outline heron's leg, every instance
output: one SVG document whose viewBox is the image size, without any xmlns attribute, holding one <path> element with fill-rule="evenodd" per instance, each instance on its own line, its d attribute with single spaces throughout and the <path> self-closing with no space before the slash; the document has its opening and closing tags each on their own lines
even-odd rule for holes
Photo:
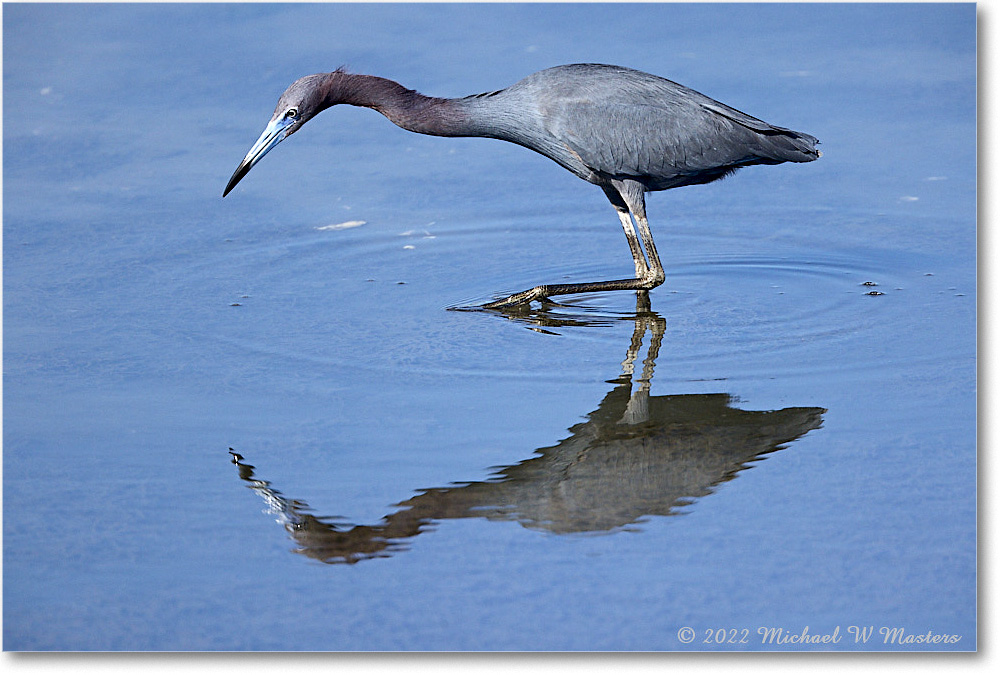
<svg viewBox="0 0 1000 675">
<path fill-rule="evenodd" d="M 646 216 L 643 186 L 636 181 L 628 180 L 620 181 L 616 180 L 611 182 L 632 214 L 635 218 L 648 260 L 648 272 L 643 277 L 648 284 L 645 288 L 649 290 L 663 283 L 665 279 L 665 274 L 655 246 Z"/>
<path fill-rule="evenodd" d="M 650 269 L 648 273 L 653 283 L 650 288 L 660 285 L 665 279 L 665 274 L 647 221 L 644 212 L 643 215 L 637 217 L 640 234 L 648 256 L 649 260 Z"/>
<path fill-rule="evenodd" d="M 648 272 L 648 266 L 633 225 L 631 216 L 627 210 L 623 211 L 617 211 L 623 227 L 634 261 L 635 266 L 636 278 L 643 278 Z"/>
<path fill-rule="evenodd" d="M 634 261 L 636 274 L 636 278 L 642 278 L 648 274 L 648 266 L 633 225 L 632 218 L 629 211 L 629 207 L 623 199 L 619 191 L 610 185 L 601 187 L 618 214 L 630 248 Z"/>
<path fill-rule="evenodd" d="M 588 283 L 541 285 L 483 305 L 483 309 L 505 309 L 543 300 L 555 295 L 624 290 L 647 291 L 661 284 L 665 276 L 652 239 L 645 213 L 642 184 L 631 180 L 613 180 L 609 186 L 601 186 L 618 213 L 633 255 L 636 271 L 636 278 Z M 642 251 L 631 221 L 630 211 L 639 227 L 639 234 L 649 256 L 648 264 Z"/>
</svg>

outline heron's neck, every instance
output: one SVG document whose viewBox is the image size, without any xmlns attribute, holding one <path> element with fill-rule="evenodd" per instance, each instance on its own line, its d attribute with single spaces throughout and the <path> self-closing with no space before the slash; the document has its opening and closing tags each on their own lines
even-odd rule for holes
<svg viewBox="0 0 1000 675">
<path fill-rule="evenodd" d="M 374 76 L 337 72 L 330 73 L 325 83 L 327 91 L 324 99 L 325 107 L 342 104 L 371 108 L 381 113 L 398 126 L 417 133 L 442 136 L 479 136 L 460 100 L 429 97 L 409 89 L 391 80 Z"/>
</svg>

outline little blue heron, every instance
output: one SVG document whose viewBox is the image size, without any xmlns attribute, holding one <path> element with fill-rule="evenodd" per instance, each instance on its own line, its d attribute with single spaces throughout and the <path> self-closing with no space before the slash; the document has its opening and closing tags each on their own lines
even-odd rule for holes
<svg viewBox="0 0 1000 675">
<path fill-rule="evenodd" d="M 339 103 L 375 109 L 403 129 L 428 135 L 493 138 L 515 143 L 548 157 L 581 178 L 602 188 L 620 218 L 635 263 L 635 278 L 589 283 L 541 285 L 482 306 L 489 309 L 511 308 L 555 295 L 613 290 L 647 291 L 663 283 L 665 276 L 646 218 L 644 193 L 712 182 L 748 165 L 811 161 L 820 157 L 816 137 L 769 124 L 669 80 L 636 70 L 602 64 L 575 64 L 545 69 L 501 90 L 459 98 L 431 98 L 387 79 L 338 71 L 301 77 L 282 94 L 270 122 L 237 168 L 223 193 L 225 197 L 264 155 L 318 113 Z"/>
</svg>

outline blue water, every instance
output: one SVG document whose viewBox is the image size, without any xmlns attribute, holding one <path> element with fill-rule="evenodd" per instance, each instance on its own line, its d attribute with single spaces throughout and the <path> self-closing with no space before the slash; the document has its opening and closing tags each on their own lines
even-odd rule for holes
<svg viewBox="0 0 1000 675">
<path fill-rule="evenodd" d="M 3 647 L 9 650 L 976 650 L 976 15 L 974 5 L 5 5 L 3 9 Z M 630 292 L 571 296 L 560 306 L 514 315 L 447 311 L 540 283 L 628 277 L 633 267 L 618 221 L 602 193 L 539 155 L 497 141 L 424 137 L 403 131 L 372 111 L 343 107 L 323 113 L 261 162 L 224 201 L 220 194 L 291 80 L 344 65 L 442 97 L 492 91 L 544 67 L 571 62 L 613 62 L 669 77 L 758 117 L 820 137 L 824 157 L 810 164 L 749 168 L 722 182 L 650 195 L 647 208 L 668 278 L 643 309 Z"/>
</svg>

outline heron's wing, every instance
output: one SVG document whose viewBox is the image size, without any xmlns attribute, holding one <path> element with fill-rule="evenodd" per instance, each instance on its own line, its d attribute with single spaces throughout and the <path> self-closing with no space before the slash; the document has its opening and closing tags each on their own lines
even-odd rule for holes
<svg viewBox="0 0 1000 675">
<path fill-rule="evenodd" d="M 593 171 L 612 176 L 629 176 L 655 189 L 711 180 L 743 165 L 811 160 L 818 156 L 813 137 L 769 124 L 676 83 L 660 78 L 635 75 L 635 82 L 617 82 L 594 91 L 576 91 L 563 96 L 550 96 L 543 117 L 548 132 L 573 152 Z"/>
<path fill-rule="evenodd" d="M 549 131 L 575 153 L 594 171 L 608 175 L 636 177 L 643 182 L 660 183 L 754 161 L 760 148 L 760 131 L 775 129 L 757 120 L 762 127 L 759 131 L 716 111 L 689 101 L 679 103 L 595 102 L 563 102 L 558 113 L 549 118 Z"/>
</svg>

